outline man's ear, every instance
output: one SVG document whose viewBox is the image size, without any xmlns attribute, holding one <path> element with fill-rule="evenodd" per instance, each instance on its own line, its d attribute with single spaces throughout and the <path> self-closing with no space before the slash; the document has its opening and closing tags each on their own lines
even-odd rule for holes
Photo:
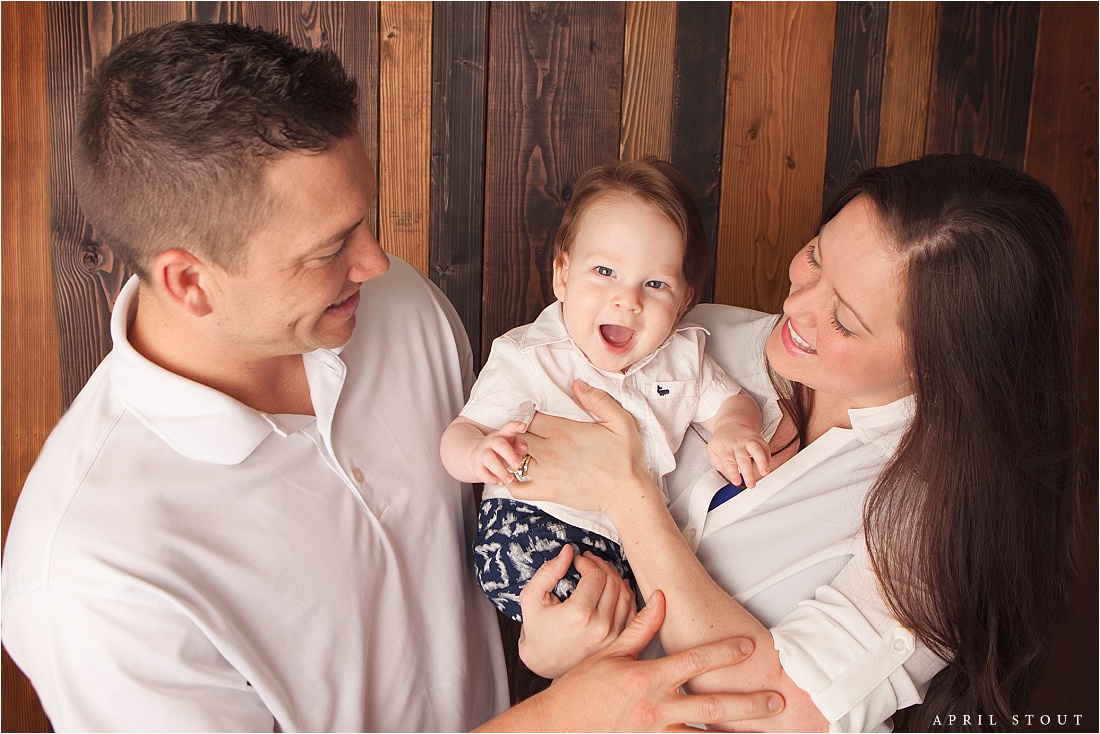
<svg viewBox="0 0 1100 734">
<path fill-rule="evenodd" d="M 564 302 L 565 298 L 567 275 L 569 264 L 569 254 L 564 254 L 554 259 L 553 280 L 553 291 L 557 300 Z"/>
<path fill-rule="evenodd" d="M 172 249 L 160 253 L 154 261 L 151 276 L 155 286 L 163 292 L 168 300 L 196 317 L 207 316 L 212 310 L 209 290 L 212 283 L 210 266 L 192 253 L 183 249 Z"/>
</svg>

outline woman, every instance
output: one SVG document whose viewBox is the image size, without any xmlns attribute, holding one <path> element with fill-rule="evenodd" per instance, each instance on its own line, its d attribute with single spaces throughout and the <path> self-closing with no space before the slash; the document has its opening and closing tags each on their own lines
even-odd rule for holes
<svg viewBox="0 0 1100 734">
<path fill-rule="evenodd" d="M 717 361 L 762 403 L 775 468 L 753 488 L 708 511 L 721 480 L 711 474 L 671 483 L 668 509 L 640 463 L 636 427 L 606 395 L 577 384 L 578 398 L 603 422 L 581 425 L 539 415 L 527 437 L 532 481 L 516 493 L 610 514 L 644 595 L 662 590 L 668 603 L 660 640 L 668 653 L 738 634 L 754 639 L 755 651 L 747 662 L 694 680 L 692 691 L 778 690 L 787 702 L 780 716 L 738 724 L 758 728 L 865 730 L 881 727 L 899 709 L 924 701 L 907 722 L 914 730 L 929 729 L 937 716 L 969 714 L 973 726 L 1000 728 L 1025 704 L 1053 625 L 1065 612 L 1074 566 L 1081 477 L 1077 353 L 1068 221 L 1053 192 L 1030 177 L 984 158 L 936 155 L 890 168 L 868 169 L 841 189 L 824 211 L 820 233 L 791 261 L 791 289 L 779 320 L 727 307 L 703 307 L 694 315 L 711 330 Z M 690 448 L 682 450 L 677 475 L 693 471 Z"/>
</svg>

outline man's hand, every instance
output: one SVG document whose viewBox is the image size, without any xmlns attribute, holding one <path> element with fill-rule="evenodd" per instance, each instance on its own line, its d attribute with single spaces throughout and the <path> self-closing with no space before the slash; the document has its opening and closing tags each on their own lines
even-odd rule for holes
<svg viewBox="0 0 1100 734">
<path fill-rule="evenodd" d="M 591 554 L 574 557 L 573 547 L 567 544 L 557 557 L 543 564 L 527 583 L 519 596 L 524 620 L 519 641 L 519 655 L 530 671 L 546 678 L 557 678 L 617 638 L 635 614 L 635 597 L 628 585 L 605 560 Z M 573 594 L 563 603 L 553 592 L 556 584 L 569 570 L 571 563 L 575 566 L 581 578 Z"/>
<path fill-rule="evenodd" d="M 783 711 L 784 699 L 776 692 L 726 693 L 695 695 L 680 693 L 680 685 L 704 673 L 740 663 L 752 653 L 752 642 L 738 638 L 700 646 L 656 660 L 638 661 L 637 657 L 656 633 L 664 618 L 664 596 L 658 591 L 615 641 L 580 664 L 544 691 L 505 712 L 477 730 L 486 731 L 692 731 L 686 724 L 716 724 L 767 718 Z"/>
</svg>

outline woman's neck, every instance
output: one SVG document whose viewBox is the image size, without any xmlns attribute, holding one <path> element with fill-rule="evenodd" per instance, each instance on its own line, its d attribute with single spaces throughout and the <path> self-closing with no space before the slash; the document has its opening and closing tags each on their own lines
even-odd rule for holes
<svg viewBox="0 0 1100 734">
<path fill-rule="evenodd" d="M 835 427 L 846 428 L 852 428 L 849 414 L 850 402 L 837 396 L 818 392 L 814 392 L 813 397 L 813 405 L 807 425 L 807 443 L 811 443 L 823 435 L 830 429 Z"/>
</svg>

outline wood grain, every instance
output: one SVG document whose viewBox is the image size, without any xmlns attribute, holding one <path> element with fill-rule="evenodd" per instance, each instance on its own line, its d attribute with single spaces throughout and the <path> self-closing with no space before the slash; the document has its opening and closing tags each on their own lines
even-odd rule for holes
<svg viewBox="0 0 1100 734">
<path fill-rule="evenodd" d="M 1065 201 L 1077 231 L 1076 269 L 1081 301 L 1086 383 L 1081 390 L 1095 429 L 1097 390 L 1097 11 L 1095 3 L 890 3 L 875 147 L 865 94 L 876 72 L 880 27 L 865 33 L 855 10 L 866 7 L 880 19 L 880 4 L 835 7 L 833 3 L 449 3 L 403 8 L 374 2 L 263 3 L 233 2 L 3 3 L 4 60 L 3 473 L 5 527 L 23 476 L 46 433 L 109 347 L 107 314 L 126 275 L 84 222 L 72 194 L 68 160 L 76 100 L 86 74 L 125 34 L 171 19 L 238 21 L 284 30 L 300 44 L 331 44 L 361 84 L 360 127 L 372 159 L 378 161 L 383 112 L 389 115 L 382 145 L 391 156 L 380 178 L 380 189 L 418 203 L 382 207 L 400 215 L 372 223 L 389 227 L 407 212 L 421 211 L 428 244 L 410 248 L 457 306 L 477 350 L 506 329 L 529 320 L 551 299 L 549 241 L 576 177 L 589 166 L 662 146 L 695 184 L 717 244 L 715 300 L 769 310 L 780 307 L 791 256 L 815 230 L 828 165 L 833 179 L 852 161 L 895 163 L 932 150 L 977 152 L 1007 161 L 1047 181 Z M 1078 650 L 1095 650 L 1095 584 L 1081 590 L 1083 618 L 1060 645 L 1036 694 L 1036 707 L 1095 690 L 1095 661 Z M 4 659 L 4 730 L 41 730 L 46 724 L 30 690 Z M 408 136 L 406 91 L 428 105 L 428 126 Z M 513 677 L 514 694 L 526 695 L 534 684 Z M 421 39 L 409 63 L 402 59 L 410 37 Z M 379 70 L 383 52 L 390 77 L 384 94 Z M 830 131 L 829 109 L 844 114 Z M 1067 679 L 1067 666 L 1084 674 Z"/>
<path fill-rule="evenodd" d="M 1098 109 L 1098 16 L 1096 3 L 1042 3 L 1036 52 L 1025 170 L 1050 185 L 1066 207 L 1076 232 L 1075 268 L 1082 340 L 1081 365 L 1083 380 L 1081 400 L 1088 429 L 1084 462 L 1096 472 L 1097 451 L 1098 299 L 1097 149 Z M 1097 557 L 1096 494 L 1085 510 L 1092 523 L 1085 536 L 1083 570 L 1075 588 L 1075 601 L 1069 622 L 1054 643 L 1044 674 L 1035 690 L 1031 711 L 1087 711 L 1096 716 L 1097 653 L 1095 644 L 1081 645 L 1081 640 L 1095 641 L 1097 613 Z M 1084 724 L 1083 731 L 1096 728 L 1096 720 Z M 1091 476 L 1095 492 L 1096 475 Z"/>
<path fill-rule="evenodd" d="M 439 1 L 433 8 L 430 235 L 429 276 L 452 302 L 464 324 L 474 352 L 475 368 L 482 364 L 481 345 L 482 253 L 485 179 L 485 115 L 488 67 L 488 8 L 485 2 L 452 3 Z"/>
<path fill-rule="evenodd" d="M 733 244 L 718 240 L 718 224 L 721 189 L 722 152 L 727 68 L 730 34 L 730 2 L 685 2 L 677 4 L 675 70 L 673 94 L 671 161 L 682 170 L 693 184 L 698 196 L 705 230 L 716 259 L 718 249 Z M 704 285 L 700 301 L 713 302 L 715 277 L 713 269 Z"/>
<path fill-rule="evenodd" d="M 924 152 L 930 94 L 935 57 L 938 22 L 938 4 L 918 2 L 891 2 L 890 6 L 876 165 L 892 165 L 917 158 Z"/>
<path fill-rule="evenodd" d="M 886 41 L 890 5 L 885 2 L 843 2 L 837 9 L 827 151 L 824 198 L 829 198 L 833 191 L 860 171 L 875 164 L 877 155 Z"/>
<path fill-rule="evenodd" d="M 551 286 L 551 243 L 556 224 L 576 178 L 591 166 L 618 158 L 623 47 L 623 7 L 616 3 L 515 3 L 493 5 L 490 32 L 490 68 L 487 123 L 484 307 L 482 348 L 485 355 L 492 340 L 510 328 L 531 321 L 553 298 Z"/>
<path fill-rule="evenodd" d="M 407 261 L 423 274 L 428 275 L 430 218 L 432 19 L 432 4 L 424 2 L 382 2 L 380 35 L 379 170 L 379 241 L 385 250 Z"/>
<path fill-rule="evenodd" d="M 2 400 L 3 422 L 2 452 L 3 536 L 4 542 L 18 495 L 42 443 L 62 414 L 56 325 L 49 254 L 49 153 L 50 143 L 46 80 L 45 5 L 37 3 L 5 3 L 0 7 L 2 31 L 2 169 L 3 208 L 2 229 L 3 252 L 2 283 Z M 49 723 L 29 682 L 4 650 L 2 657 L 2 717 L 5 731 L 45 731 Z"/>
<path fill-rule="evenodd" d="M 632 161 L 650 154 L 669 161 L 671 151 L 673 92 L 675 63 L 677 3 L 632 2 L 625 3 L 625 22 L 622 88 L 622 117 L 620 139 L 620 159 Z"/>
<path fill-rule="evenodd" d="M 209 3 L 210 6 L 229 6 L 213 8 L 228 20 L 286 33 L 293 40 L 308 49 L 327 45 L 339 56 L 345 68 L 359 83 L 359 127 L 369 158 L 377 164 L 378 140 L 378 38 L 379 10 L 378 3 L 340 2 L 244 2 L 240 3 Z M 377 212 L 373 207 L 369 217 L 372 226 L 377 226 Z"/>
<path fill-rule="evenodd" d="M 969 152 L 996 159 L 1018 169 L 1022 168 L 1025 151 L 1039 9 L 1038 3 L 949 3 L 941 4 L 934 94 L 931 99 L 929 125 L 925 152 Z"/>
<path fill-rule="evenodd" d="M 122 38 L 147 27 L 187 17 L 185 3 L 148 3 L 120 4 L 94 3 L 48 3 L 46 12 L 47 60 L 51 146 L 50 167 L 53 278 L 59 326 L 62 403 L 67 407 L 110 348 L 109 322 L 112 305 L 129 273 L 98 240 L 78 208 L 71 178 L 71 138 L 77 106 L 85 78 Z"/>
<path fill-rule="evenodd" d="M 723 244 L 717 259 L 715 300 L 765 311 L 777 311 L 788 288 L 787 267 L 793 254 L 811 237 L 817 226 L 823 189 L 835 10 L 834 3 L 801 3 L 779 4 L 734 3 L 731 14 L 719 241 Z"/>
</svg>

